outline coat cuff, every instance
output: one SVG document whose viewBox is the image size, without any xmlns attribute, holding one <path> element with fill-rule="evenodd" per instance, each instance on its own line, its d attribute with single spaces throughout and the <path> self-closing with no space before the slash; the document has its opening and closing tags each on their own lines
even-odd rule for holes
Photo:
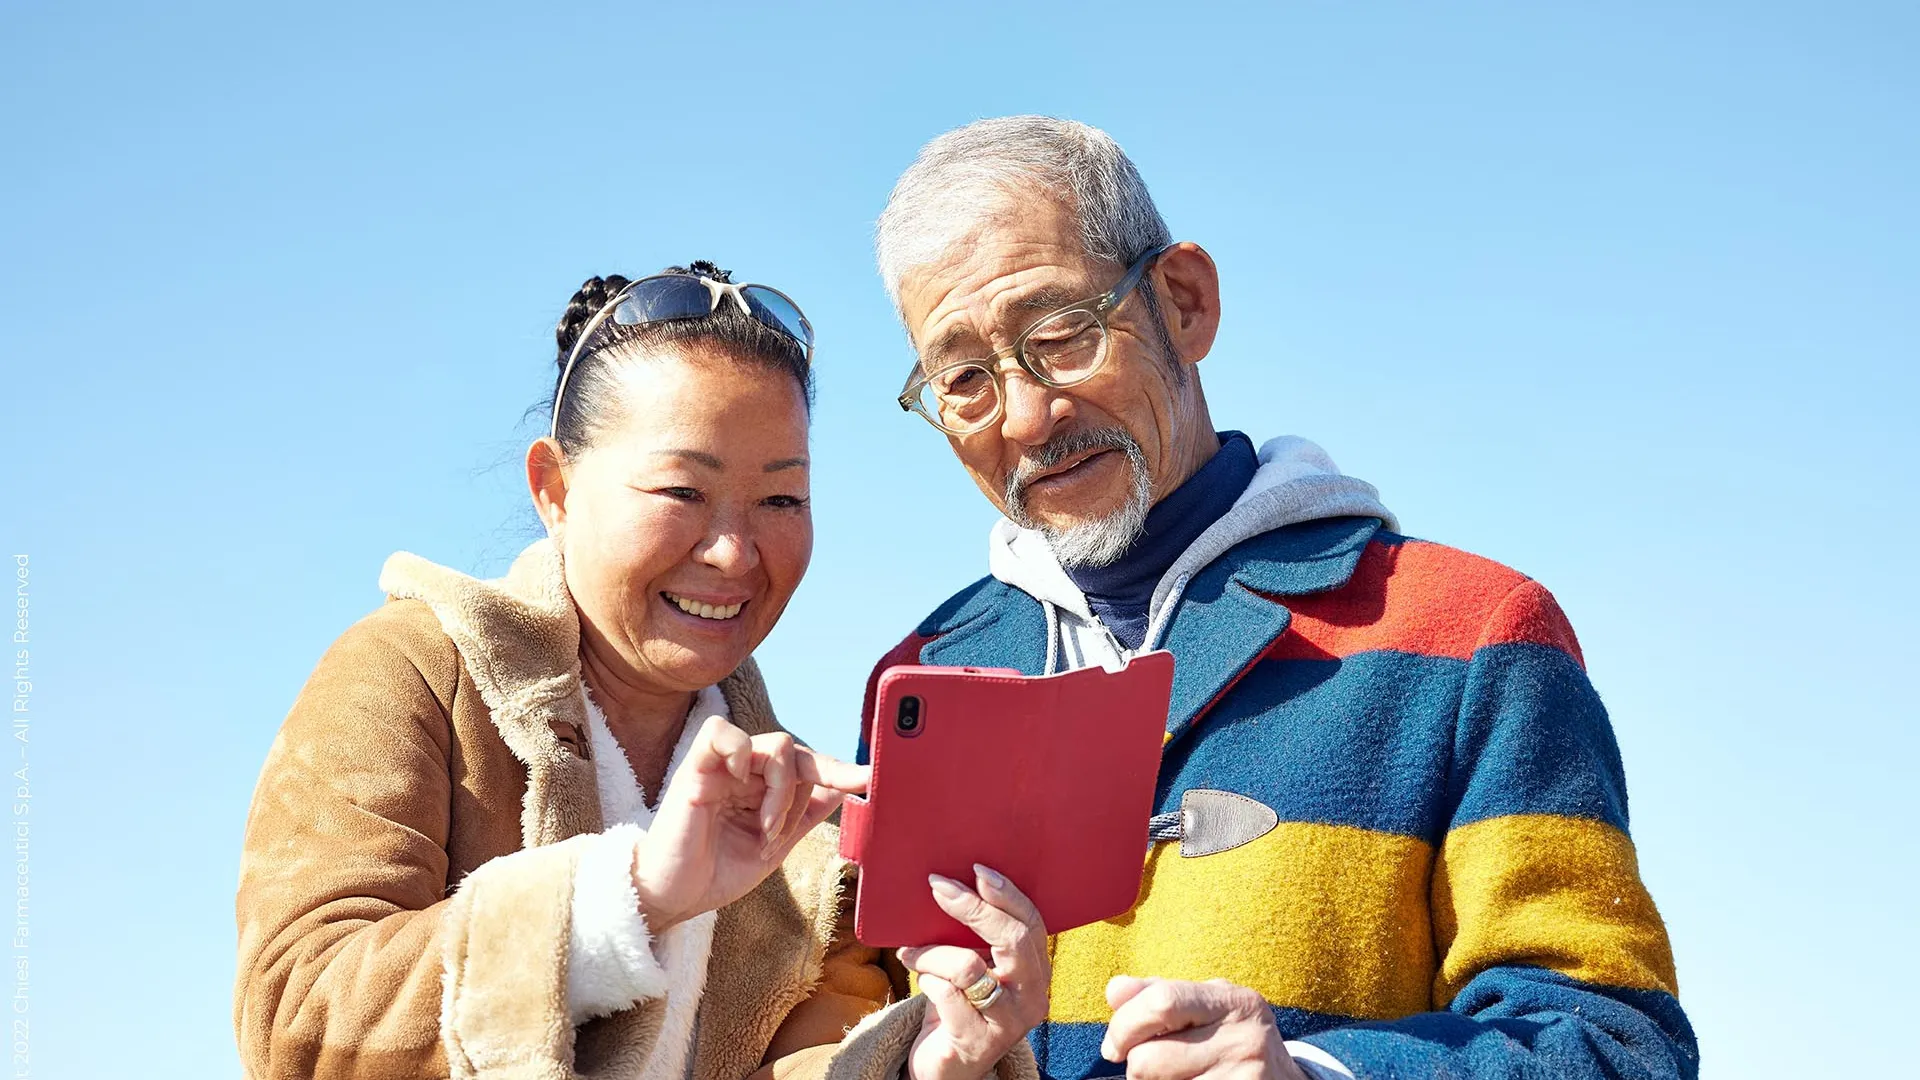
<svg viewBox="0 0 1920 1080">
<path fill-rule="evenodd" d="M 628 1008 L 638 1001 L 666 996 L 670 978 L 655 955 L 653 937 L 640 910 L 632 876 L 636 845 L 643 835 L 638 827 L 626 824 L 582 839 L 573 878 L 566 986 L 568 1010 L 574 1024 Z"/>
<path fill-rule="evenodd" d="M 566 1009 L 565 986 L 569 910 L 575 861 L 581 847 L 576 840 L 524 850 L 492 859 L 466 876 L 449 902 L 444 919 L 441 1033 L 452 1076 L 458 1080 L 530 1077 L 567 1077 L 573 1056 L 574 1030 Z"/>
<path fill-rule="evenodd" d="M 1285 1048 L 1309 1080 L 1354 1080 L 1354 1074 L 1334 1056 L 1316 1045 L 1296 1040 L 1290 1040 L 1285 1043 Z"/>
<path fill-rule="evenodd" d="M 904 1080 L 907 1057 L 921 1029 L 929 1002 L 923 995 L 917 994 L 867 1016 L 848 1032 L 827 1069 L 825 1080 Z M 992 1075 L 993 1080 L 1041 1080 L 1030 1045 L 1023 1037 L 996 1063 Z"/>
</svg>

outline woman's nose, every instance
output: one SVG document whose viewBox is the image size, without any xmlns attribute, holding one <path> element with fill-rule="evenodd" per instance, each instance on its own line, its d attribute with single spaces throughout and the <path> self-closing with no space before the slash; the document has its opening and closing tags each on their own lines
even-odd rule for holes
<svg viewBox="0 0 1920 1080">
<path fill-rule="evenodd" d="M 758 565 L 759 559 L 757 547 L 750 534 L 741 528 L 721 528 L 709 535 L 696 555 L 699 561 L 711 566 L 729 576 L 735 576 L 748 572 Z"/>
</svg>

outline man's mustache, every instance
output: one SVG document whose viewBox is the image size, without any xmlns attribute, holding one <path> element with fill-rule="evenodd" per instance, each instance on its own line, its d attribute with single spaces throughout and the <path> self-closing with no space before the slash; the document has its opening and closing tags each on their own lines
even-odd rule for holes
<svg viewBox="0 0 1920 1080">
<path fill-rule="evenodd" d="M 1005 503 L 1016 510 L 1023 507 L 1028 487 L 1043 474 L 1075 455 L 1098 450 L 1118 450 L 1126 453 L 1135 461 L 1144 456 L 1137 441 L 1123 429 L 1115 427 L 1076 430 L 1056 436 L 1040 446 L 1026 452 L 1021 463 L 1006 480 Z"/>
</svg>

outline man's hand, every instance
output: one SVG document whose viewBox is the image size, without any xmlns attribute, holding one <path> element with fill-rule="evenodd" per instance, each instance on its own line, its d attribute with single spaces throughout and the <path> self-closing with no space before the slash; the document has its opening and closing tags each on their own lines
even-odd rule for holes
<svg viewBox="0 0 1920 1080">
<path fill-rule="evenodd" d="M 1037 909 L 1017 887 L 989 868 L 976 866 L 975 890 L 941 876 L 929 879 L 935 900 L 942 910 L 974 931 L 990 946 L 988 960 L 975 950 L 947 945 L 900 949 L 902 964 L 918 974 L 920 989 L 930 1001 L 923 1024 L 908 1057 L 907 1080 L 981 1080 L 1013 1046 L 1047 1015 L 1052 967 L 1047 951 L 1047 933 Z M 976 1007 L 962 992 L 990 973 L 1000 986 L 998 997 L 983 1008 Z"/>
<path fill-rule="evenodd" d="M 1286 1049 L 1267 1002 L 1256 992 L 1222 980 L 1195 982 L 1117 976 L 1109 982 L 1105 996 L 1115 1011 L 1102 1046 L 1102 1055 L 1109 1061 L 1126 1063 L 1128 1080 L 1191 1080 L 1200 1076 L 1220 1080 L 1307 1080 Z"/>
<path fill-rule="evenodd" d="M 867 767 L 847 764 L 799 745 L 790 735 L 778 732 L 751 737 L 725 719 L 709 716 L 683 761 L 670 778 L 654 821 L 635 852 L 634 885 L 650 929 L 656 934 L 681 921 L 728 904 L 747 894 L 777 868 L 801 837 L 840 807 L 842 793 L 864 793 L 869 776 Z"/>
</svg>

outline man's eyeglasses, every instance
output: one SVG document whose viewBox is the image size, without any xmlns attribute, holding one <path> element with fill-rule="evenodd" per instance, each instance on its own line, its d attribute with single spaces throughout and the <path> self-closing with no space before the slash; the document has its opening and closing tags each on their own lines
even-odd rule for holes
<svg viewBox="0 0 1920 1080">
<path fill-rule="evenodd" d="M 1010 356 L 1025 374 L 1047 387 L 1066 388 L 1088 380 L 1101 369 L 1108 355 L 1108 318 L 1138 285 L 1155 260 L 1173 245 L 1169 244 L 1147 252 L 1135 261 L 1111 291 L 1052 312 L 1035 321 L 1008 346 L 983 359 L 962 360 L 922 375 L 918 364 L 897 400 L 904 410 L 917 413 L 940 430 L 954 436 L 981 431 L 1001 418 L 1005 395 L 1001 361 Z"/>
<path fill-rule="evenodd" d="M 814 344 L 813 328 L 795 303 L 781 291 L 765 285 L 722 282 L 700 274 L 658 274 L 629 282 L 586 323 L 568 357 L 554 397 L 553 424 L 556 430 L 560 409 L 572 371 L 595 333 L 607 322 L 625 326 L 705 317 L 717 310 L 724 299 L 731 298 L 742 313 L 800 344 L 810 366 Z"/>
</svg>

